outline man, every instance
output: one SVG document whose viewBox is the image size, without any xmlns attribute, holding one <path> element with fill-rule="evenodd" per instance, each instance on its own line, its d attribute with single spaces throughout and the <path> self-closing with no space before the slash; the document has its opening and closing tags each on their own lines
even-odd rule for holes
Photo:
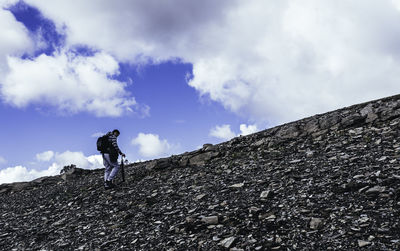
<svg viewBox="0 0 400 251">
<path fill-rule="evenodd" d="M 120 132 L 116 129 L 111 132 L 108 132 L 106 135 L 108 140 L 108 144 L 105 151 L 101 152 L 103 157 L 103 163 L 105 167 L 105 172 L 104 179 L 105 181 L 104 185 L 105 189 L 108 189 L 116 187 L 115 186 L 112 182 L 112 181 L 116 176 L 120 168 L 120 166 L 118 163 L 118 156 L 120 155 L 125 158 L 125 154 L 121 152 L 121 151 L 118 146 L 117 142 L 117 138 L 120 134 Z"/>
</svg>

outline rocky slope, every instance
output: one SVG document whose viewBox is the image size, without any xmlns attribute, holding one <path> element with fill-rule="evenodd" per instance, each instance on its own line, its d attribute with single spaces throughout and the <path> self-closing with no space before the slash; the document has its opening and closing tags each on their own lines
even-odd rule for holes
<svg viewBox="0 0 400 251">
<path fill-rule="evenodd" d="M 126 169 L 127 181 L 116 189 L 105 191 L 102 187 L 103 170 L 87 171 L 75 168 L 59 176 L 42 178 L 32 182 L 0 185 L 0 250 L 7 250 L 355 250 L 400 250 L 400 166 L 399 161 L 400 135 L 400 95 L 384 99 L 357 105 L 290 123 L 217 145 L 205 145 L 203 149 L 168 158 L 129 165 Z"/>
</svg>

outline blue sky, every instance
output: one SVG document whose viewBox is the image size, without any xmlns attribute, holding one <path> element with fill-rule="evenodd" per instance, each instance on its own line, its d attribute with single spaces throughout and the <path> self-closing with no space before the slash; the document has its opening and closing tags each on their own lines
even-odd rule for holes
<svg viewBox="0 0 400 251">
<path fill-rule="evenodd" d="M 217 143 L 287 122 L 361 102 L 399 93 L 400 61 L 400 7 L 400 0 L 353 0 L 344 2 L 309 0 L 300 2 L 292 0 L 272 1 L 259 0 L 241 1 L 237 0 L 203 1 L 172 0 L 124 1 L 89 0 L 85 1 L 0 0 L 0 27 L 3 31 L 0 41 L 0 115 L 2 119 L 0 135 L 4 143 L 0 145 L 0 183 L 29 180 L 42 176 L 58 174 L 63 165 L 75 164 L 83 168 L 102 168 L 101 157 L 96 151 L 95 142 L 98 135 L 117 128 L 122 132 L 118 142 L 130 161 L 159 158 L 194 150 L 206 143 Z"/>
</svg>

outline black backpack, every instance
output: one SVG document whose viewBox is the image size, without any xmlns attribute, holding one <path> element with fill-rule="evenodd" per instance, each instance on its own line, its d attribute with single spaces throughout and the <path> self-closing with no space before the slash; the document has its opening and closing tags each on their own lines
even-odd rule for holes
<svg viewBox="0 0 400 251">
<path fill-rule="evenodd" d="M 104 135 L 100 137 L 97 140 L 97 150 L 103 153 L 104 152 L 106 152 L 108 148 L 109 144 L 108 137 L 107 135 Z"/>
</svg>

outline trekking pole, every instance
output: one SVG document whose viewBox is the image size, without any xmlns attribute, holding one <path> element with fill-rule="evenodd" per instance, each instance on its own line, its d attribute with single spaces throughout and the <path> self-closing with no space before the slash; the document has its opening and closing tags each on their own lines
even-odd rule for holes
<svg viewBox="0 0 400 251">
<path fill-rule="evenodd" d="M 125 157 L 121 156 L 121 168 L 122 182 L 125 182 L 125 178 L 124 163 L 124 158 Z"/>
</svg>

